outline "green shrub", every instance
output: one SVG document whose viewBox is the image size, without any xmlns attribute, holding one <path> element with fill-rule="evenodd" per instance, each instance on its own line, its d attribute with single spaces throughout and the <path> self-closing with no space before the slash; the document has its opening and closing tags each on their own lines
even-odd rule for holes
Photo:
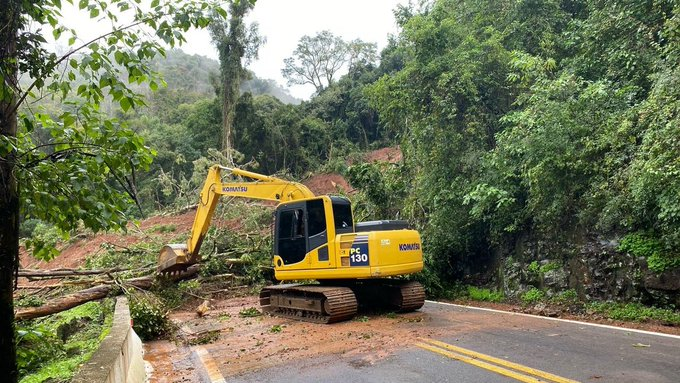
<svg viewBox="0 0 680 383">
<path fill-rule="evenodd" d="M 34 231 L 37 226 L 41 221 L 37 219 L 28 219 L 20 221 L 20 225 L 19 234 L 20 238 L 30 238 L 33 234 Z"/>
<path fill-rule="evenodd" d="M 666 255 L 663 253 L 655 253 L 647 258 L 647 263 L 650 270 L 660 273 L 666 270 L 671 270 L 680 267 L 680 255 Z"/>
<path fill-rule="evenodd" d="M 527 271 L 532 274 L 544 274 L 550 271 L 556 270 L 560 268 L 560 264 L 556 262 L 549 262 L 541 266 L 538 261 L 532 261 L 527 267 Z"/>
<path fill-rule="evenodd" d="M 560 268 L 560 264 L 556 262 L 548 262 L 540 267 L 539 269 L 539 273 L 541 274 L 545 274 L 551 271 L 556 270 Z"/>
<path fill-rule="evenodd" d="M 573 289 L 569 289 L 559 293 L 551 298 L 549 302 L 556 304 L 573 304 L 579 302 L 578 293 Z"/>
<path fill-rule="evenodd" d="M 60 240 L 68 240 L 69 234 L 60 230 L 56 227 L 39 221 L 32 230 L 31 236 L 23 241 L 24 246 L 28 249 L 30 249 L 34 257 L 41 260 L 48 261 L 58 256 L 60 252 L 56 247 Z"/>
<path fill-rule="evenodd" d="M 38 325 L 25 327 L 18 325 L 16 331 L 15 339 L 17 350 L 17 365 L 19 369 L 19 374 L 24 375 L 36 370 L 42 365 L 51 360 L 65 356 L 65 352 L 62 341 L 47 327 L 43 325 Z"/>
<path fill-rule="evenodd" d="M 587 305 L 591 311 L 605 315 L 608 318 L 618 320 L 642 322 L 652 320 L 659 321 L 669 325 L 680 325 L 680 312 L 677 311 L 646 306 L 639 303 L 610 303 L 597 302 Z"/>
<path fill-rule="evenodd" d="M 539 263 L 536 261 L 532 261 L 527 267 L 527 271 L 532 274 L 536 274 L 539 273 L 540 269 Z"/>
<path fill-rule="evenodd" d="M 467 286 L 467 295 L 470 299 L 474 300 L 479 301 L 500 302 L 504 300 L 504 296 L 502 292 L 497 291 L 493 291 L 489 289 L 478 288 L 473 286 Z"/>
<path fill-rule="evenodd" d="M 125 248 L 108 243 L 104 243 L 100 246 L 103 252 L 87 258 L 85 263 L 87 268 L 108 268 L 125 267 L 133 269 L 156 264 L 159 251 L 162 247 L 162 244 L 150 241 L 151 242 L 144 242 L 131 245 Z"/>
<path fill-rule="evenodd" d="M 541 290 L 534 287 L 531 288 L 531 289 L 524 293 L 521 297 L 521 299 L 523 303 L 528 305 L 530 304 L 534 304 L 544 299 L 545 297 L 545 292 Z"/>
<path fill-rule="evenodd" d="M 169 321 L 167 315 L 168 313 L 164 304 L 156 297 L 149 293 L 134 292 L 128 295 L 130 312 L 133 322 L 133 328 L 142 340 L 150 340 L 165 334 L 169 329 Z"/>
<path fill-rule="evenodd" d="M 18 323 L 16 331 L 17 353 L 17 360 L 22 383 L 57 382 L 65 382 L 69 381 L 79 366 L 87 360 L 98 346 L 100 342 L 110 329 L 113 309 L 113 300 L 106 299 L 101 302 L 90 302 L 48 317 Z"/>
<path fill-rule="evenodd" d="M 627 252 L 634 256 L 646 258 L 649 269 L 655 272 L 659 273 L 663 271 L 680 267 L 680 255 L 665 252 L 661 241 L 648 232 L 635 232 L 627 235 L 623 237 L 619 245 L 618 250 L 623 252 Z"/>
<path fill-rule="evenodd" d="M 41 306 L 45 303 L 45 299 L 38 297 L 34 295 L 19 295 L 13 304 L 17 307 L 37 307 Z"/>
</svg>

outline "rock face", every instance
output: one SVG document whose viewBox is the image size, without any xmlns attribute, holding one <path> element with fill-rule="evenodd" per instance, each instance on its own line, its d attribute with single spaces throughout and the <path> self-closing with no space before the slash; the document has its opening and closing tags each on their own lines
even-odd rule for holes
<svg viewBox="0 0 680 383">
<path fill-rule="evenodd" d="M 665 306 L 673 305 L 680 308 L 680 268 L 657 274 L 648 269 L 646 260 L 618 250 L 619 245 L 618 240 L 613 238 L 584 237 L 564 242 L 550 242 L 528 238 L 520 239 L 512 250 L 498 253 L 498 266 L 499 285 L 508 297 L 517 297 L 533 287 L 545 290 L 548 296 L 570 289 L 574 289 L 582 300 L 614 301 L 625 302 L 636 301 L 644 303 Z"/>
</svg>

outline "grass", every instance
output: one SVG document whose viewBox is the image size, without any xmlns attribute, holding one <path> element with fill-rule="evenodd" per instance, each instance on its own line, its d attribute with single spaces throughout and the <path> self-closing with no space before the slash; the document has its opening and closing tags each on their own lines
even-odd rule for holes
<svg viewBox="0 0 680 383">
<path fill-rule="evenodd" d="M 90 302 L 49 317 L 21 323 L 17 326 L 18 342 L 17 353 L 22 383 L 37 383 L 44 382 L 57 383 L 70 381 L 80 366 L 88 360 L 110 330 L 113 316 L 113 300 L 106 300 L 102 303 L 98 302 Z"/>
<path fill-rule="evenodd" d="M 639 303 L 611 303 L 595 302 L 587 305 L 589 311 L 600 314 L 610 319 L 628 321 L 640 322 L 657 321 L 667 325 L 680 325 L 680 312 L 668 309 L 664 309 L 646 306 Z"/>
<path fill-rule="evenodd" d="M 529 305 L 537 303 L 545 299 L 545 291 L 533 287 L 523 294 L 520 298 L 523 304 Z"/>
<path fill-rule="evenodd" d="M 499 302 L 503 301 L 505 297 L 502 292 L 497 291 L 493 291 L 489 289 L 479 288 L 472 286 L 467 286 L 467 297 L 472 300 L 478 301 Z"/>
</svg>

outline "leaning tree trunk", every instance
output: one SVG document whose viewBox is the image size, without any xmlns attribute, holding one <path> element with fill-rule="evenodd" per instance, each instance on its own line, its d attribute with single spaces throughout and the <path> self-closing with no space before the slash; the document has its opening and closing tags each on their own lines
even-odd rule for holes
<svg viewBox="0 0 680 383">
<path fill-rule="evenodd" d="M 18 242 L 19 224 L 19 199 L 18 184 L 14 173 L 15 150 L 6 154 L 0 151 L 0 356 L 0 369 L 3 373 L 2 381 L 13 383 L 18 380 L 18 373 L 16 363 L 16 350 L 14 328 L 13 286 L 14 280 L 14 273 L 17 265 L 19 246 Z M 16 83 L 17 77 L 16 54 L 16 43 L 21 2 L 16 0 L 0 0 L 0 69 L 4 82 L 0 85 L 0 103 L 0 134 L 5 138 L 11 138 L 16 137 L 17 130 L 16 97 L 11 89 Z"/>
</svg>

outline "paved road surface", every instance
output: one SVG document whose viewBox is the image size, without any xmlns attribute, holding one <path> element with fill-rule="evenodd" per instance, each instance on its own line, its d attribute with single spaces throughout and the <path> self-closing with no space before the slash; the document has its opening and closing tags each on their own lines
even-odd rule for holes
<svg viewBox="0 0 680 383">
<path fill-rule="evenodd" d="M 369 363 L 362 357 L 341 357 L 337 355 L 321 355 L 288 362 L 230 377 L 229 371 L 212 361 L 212 381 L 216 382 L 223 377 L 228 382 L 419 382 L 557 382 L 561 383 L 582 382 L 643 382 L 648 383 L 663 382 L 680 383 L 680 337 L 640 332 L 522 315 L 427 302 L 421 311 L 429 317 L 427 326 L 438 330 L 435 337 L 427 336 L 433 332 L 420 330 L 423 335 L 385 357 Z M 209 347 L 199 349 L 206 353 L 206 357 L 196 359 L 211 362 Z"/>
</svg>

